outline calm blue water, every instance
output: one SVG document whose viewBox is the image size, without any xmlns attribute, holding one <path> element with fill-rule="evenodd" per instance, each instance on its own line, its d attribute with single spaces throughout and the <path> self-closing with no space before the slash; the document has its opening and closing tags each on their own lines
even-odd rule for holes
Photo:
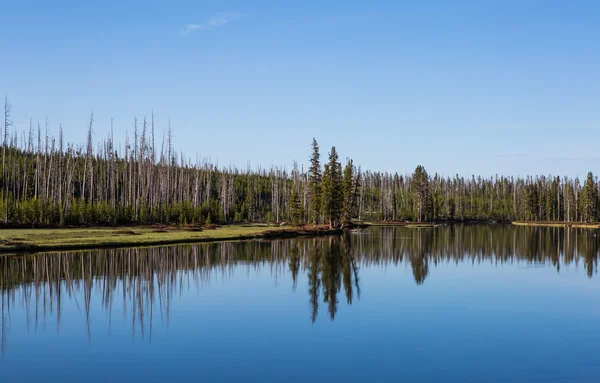
<svg viewBox="0 0 600 383">
<path fill-rule="evenodd" d="M 2 356 L 0 360 L 1 382 L 162 382 L 169 381 L 244 382 L 379 382 L 390 381 L 431 382 L 600 382 L 600 280 L 597 275 L 598 243 L 590 230 L 517 228 L 509 226 L 470 226 L 429 229 L 376 228 L 335 238 L 210 244 L 156 248 L 0 257 L 0 282 L 2 301 Z"/>
</svg>

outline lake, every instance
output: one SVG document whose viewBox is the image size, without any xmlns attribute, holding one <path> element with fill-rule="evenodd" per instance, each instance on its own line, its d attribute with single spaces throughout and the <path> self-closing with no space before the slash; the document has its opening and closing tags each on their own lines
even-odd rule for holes
<svg viewBox="0 0 600 383">
<path fill-rule="evenodd" d="M 600 280 L 597 275 L 599 243 L 594 231 L 585 229 L 516 227 L 508 225 L 456 225 L 425 229 L 376 227 L 339 236 L 289 240 L 232 242 L 133 249 L 117 249 L 0 257 L 0 288 L 2 311 L 0 378 L 1 382 L 154 382 L 179 381 L 232 382 L 439 382 L 600 382 Z"/>
</svg>

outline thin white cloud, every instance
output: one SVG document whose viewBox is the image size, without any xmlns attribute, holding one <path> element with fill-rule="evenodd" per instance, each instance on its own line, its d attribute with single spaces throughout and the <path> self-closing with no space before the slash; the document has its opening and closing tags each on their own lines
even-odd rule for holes
<svg viewBox="0 0 600 383">
<path fill-rule="evenodd" d="M 187 24 L 189 25 L 185 25 L 181 32 L 182 35 L 186 35 L 193 32 L 194 31 L 201 28 L 201 25 L 197 24 Z"/>
<path fill-rule="evenodd" d="M 224 26 L 228 24 L 241 18 L 243 16 L 238 13 L 222 13 L 211 16 L 203 22 L 198 24 L 188 24 L 183 27 L 181 31 L 181 35 L 184 36 L 194 32 L 198 30 L 205 30 L 212 29 Z"/>
</svg>

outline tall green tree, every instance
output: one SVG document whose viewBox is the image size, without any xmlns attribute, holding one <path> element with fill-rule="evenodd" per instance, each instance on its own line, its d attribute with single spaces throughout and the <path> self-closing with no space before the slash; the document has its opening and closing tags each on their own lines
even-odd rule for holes
<svg viewBox="0 0 600 383">
<path fill-rule="evenodd" d="M 292 193 L 290 199 L 291 217 L 293 225 L 302 225 L 302 207 L 299 193 L 295 184 L 292 188 Z"/>
<path fill-rule="evenodd" d="M 545 201 L 545 219 L 548 221 L 553 221 L 558 220 L 559 211 L 558 210 L 557 202 L 559 190 L 558 189 L 558 182 L 554 178 L 547 191 L 547 195 Z"/>
<path fill-rule="evenodd" d="M 314 225 L 318 224 L 320 220 L 319 219 L 321 212 L 321 189 L 322 175 L 321 171 L 319 147 L 315 138 L 313 138 L 312 145 L 312 154 L 310 159 L 309 176 L 308 174 L 309 205 L 310 217 Z"/>
<path fill-rule="evenodd" d="M 334 146 L 329 153 L 329 162 L 325 165 L 325 169 L 323 174 L 322 189 L 322 211 L 326 221 L 332 228 L 340 226 L 341 220 L 343 200 L 342 182 L 342 169 L 341 165 L 338 161 L 338 155 Z"/>
<path fill-rule="evenodd" d="M 581 192 L 581 205 L 583 220 L 587 222 L 595 221 L 597 218 L 597 206 L 598 194 L 595 180 L 592 172 L 589 172 Z"/>
<path fill-rule="evenodd" d="M 526 209 L 525 207 L 526 215 L 526 220 L 534 221 L 539 219 L 539 213 L 540 209 L 539 202 L 539 196 L 538 189 L 536 184 L 530 184 L 526 186 Z"/>
<path fill-rule="evenodd" d="M 418 222 L 421 222 L 428 219 L 429 209 L 429 205 L 428 201 L 429 197 L 429 180 L 427 172 L 423 166 L 419 165 L 416 168 L 412 176 L 412 182 L 410 187 L 413 200 L 413 208 L 414 216 Z"/>
<path fill-rule="evenodd" d="M 344 169 L 343 176 L 343 206 L 342 219 L 344 223 L 349 222 L 354 215 L 356 197 L 354 175 L 354 167 L 353 162 L 350 158 L 346 164 Z"/>
</svg>

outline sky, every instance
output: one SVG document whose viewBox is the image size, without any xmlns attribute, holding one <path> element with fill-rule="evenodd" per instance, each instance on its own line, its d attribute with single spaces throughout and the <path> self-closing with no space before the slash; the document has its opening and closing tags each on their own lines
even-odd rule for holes
<svg viewBox="0 0 600 383">
<path fill-rule="evenodd" d="M 406 173 L 423 164 L 430 174 L 470 176 L 549 174 L 583 177 L 589 171 L 599 172 L 600 84 L 600 1 L 490 1 L 258 1 L 4 1 L 0 15 L 0 93 L 10 100 L 15 128 L 20 132 L 28 129 L 30 119 L 48 122 L 49 133 L 57 135 L 61 123 L 67 140 L 83 144 L 90 114 L 94 112 L 94 141 L 106 138 L 113 118 L 117 140 L 123 145 L 126 133 L 132 134 L 134 118 L 155 115 L 158 142 L 171 121 L 176 148 L 192 158 L 208 158 L 222 166 L 257 167 L 307 165 L 313 136 L 319 141 L 323 160 L 333 144 L 343 160 L 349 156 L 364 169 Z"/>
</svg>

